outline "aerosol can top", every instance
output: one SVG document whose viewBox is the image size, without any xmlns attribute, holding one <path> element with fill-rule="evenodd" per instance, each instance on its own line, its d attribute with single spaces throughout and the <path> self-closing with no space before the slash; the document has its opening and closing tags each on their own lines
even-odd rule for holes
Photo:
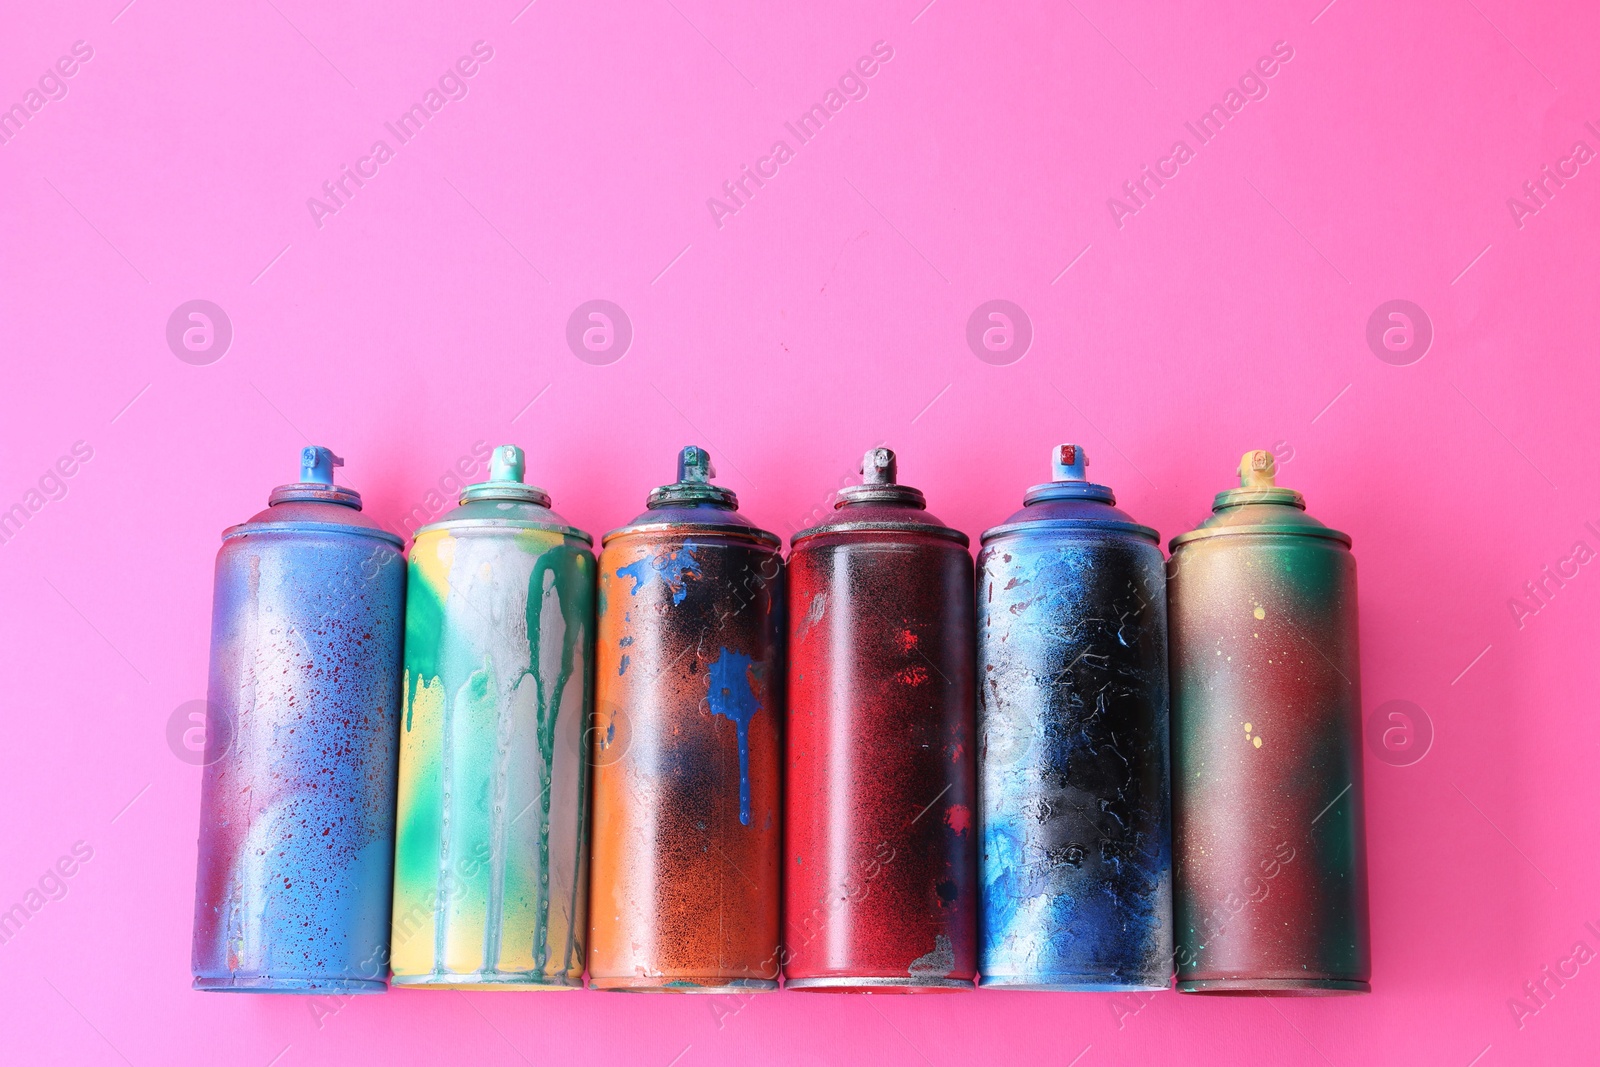
<svg viewBox="0 0 1600 1067">
<path fill-rule="evenodd" d="M 861 466 L 862 482 L 858 485 L 844 487 L 838 490 L 834 513 L 819 524 L 796 533 L 791 539 L 791 546 L 817 534 L 900 531 L 922 533 L 966 545 L 968 540 L 965 534 L 947 526 L 935 516 L 927 512 L 925 496 L 918 488 L 898 483 L 898 459 L 893 451 L 884 447 L 874 447 L 865 453 Z"/>
<path fill-rule="evenodd" d="M 524 450 L 515 445 L 505 444 L 496 447 L 491 454 L 488 481 L 467 486 L 462 492 L 459 502 L 464 505 L 472 501 L 487 500 L 522 502 L 533 504 L 541 508 L 549 508 L 551 503 L 550 495 L 542 488 L 525 483 L 526 457 Z"/>
<path fill-rule="evenodd" d="M 647 497 L 647 509 L 627 525 L 605 534 L 603 544 L 620 535 L 647 532 L 665 535 L 717 535 L 756 542 L 772 549 L 782 545 L 777 535 L 761 529 L 737 511 L 738 499 L 733 490 L 712 483 L 715 472 L 710 454 L 706 449 L 692 445 L 681 448 L 677 463 L 677 481 L 651 489 Z"/>
<path fill-rule="evenodd" d="M 677 467 L 677 481 L 657 487 L 648 494 L 646 505 L 649 510 L 679 506 L 708 506 L 735 512 L 738 506 L 737 495 L 730 489 L 713 484 L 709 481 L 716 474 L 709 452 L 697 446 L 686 446 L 680 451 Z"/>
<path fill-rule="evenodd" d="M 1101 532 L 1115 531 L 1136 536 L 1158 543 L 1160 537 L 1153 528 L 1138 523 L 1116 506 L 1114 494 L 1108 486 L 1089 481 L 1087 474 L 1088 457 L 1081 445 L 1065 443 L 1053 447 L 1051 453 L 1052 481 L 1029 487 L 1024 497 L 1024 507 L 1001 524 L 984 532 L 982 542 L 986 544 L 992 539 L 1020 531 L 1039 532 L 1049 529 L 1091 528 Z"/>
<path fill-rule="evenodd" d="M 1176 550 L 1180 545 L 1197 539 L 1228 534 L 1270 534 L 1314 536 L 1338 541 L 1348 547 L 1352 541 L 1349 535 L 1330 528 L 1306 513 L 1304 497 L 1297 491 L 1276 485 L 1276 459 L 1271 451 L 1257 449 L 1243 453 L 1237 472 L 1241 486 L 1220 491 L 1214 499 L 1212 516 L 1195 529 L 1175 537 L 1170 541 L 1169 550 Z"/>
<path fill-rule="evenodd" d="M 463 488 L 458 506 L 433 522 L 416 531 L 417 535 L 441 526 L 457 529 L 473 527 L 546 530 L 592 543 L 590 535 L 574 527 L 550 508 L 551 496 L 543 489 L 525 482 L 526 454 L 518 445 L 504 444 L 495 447 L 490 456 L 488 480 Z"/>
<path fill-rule="evenodd" d="M 1088 480 L 1086 469 L 1089 461 L 1083 446 L 1068 443 L 1055 446 L 1051 454 L 1052 481 L 1031 487 L 1024 496 L 1025 507 L 1042 501 L 1065 500 L 1086 500 L 1114 504 L 1115 498 L 1111 488 Z"/>
<path fill-rule="evenodd" d="M 275 487 L 269 496 L 268 507 L 246 522 L 228 528 L 223 534 L 224 540 L 268 531 L 283 532 L 290 531 L 347 533 L 371 536 L 398 545 L 403 543 L 400 537 L 381 528 L 361 511 L 361 496 L 355 489 L 334 484 L 333 471 L 345 462 L 324 446 L 306 446 L 300 453 L 301 467 L 300 480 Z"/>
<path fill-rule="evenodd" d="M 333 479 L 333 468 L 344 466 L 344 460 L 324 446 L 306 446 L 301 453 L 301 476 L 299 481 L 276 487 L 269 496 L 269 506 L 289 502 L 312 501 L 338 504 L 361 510 L 361 495 L 352 488 L 335 485 Z"/>
</svg>

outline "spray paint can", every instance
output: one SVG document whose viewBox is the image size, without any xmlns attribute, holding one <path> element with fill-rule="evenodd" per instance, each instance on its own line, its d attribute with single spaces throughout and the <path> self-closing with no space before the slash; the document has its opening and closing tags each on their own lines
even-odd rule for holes
<svg viewBox="0 0 1600 1067">
<path fill-rule="evenodd" d="M 789 564 L 789 738 L 785 880 L 786 986 L 803 990 L 867 992 L 936 992 L 972 989 L 976 967 L 977 855 L 975 826 L 973 567 L 966 536 L 927 513 L 921 491 L 898 483 L 895 453 L 880 447 L 865 454 L 862 485 L 844 488 L 828 521 L 794 535 Z"/>
<path fill-rule="evenodd" d="M 216 566 L 192 963 L 196 990 L 308 993 L 379 993 L 386 988 L 404 583 L 401 541 L 362 515 L 359 493 L 333 483 L 333 468 L 344 462 L 324 447 L 303 450 L 301 480 L 273 490 L 266 510 L 224 532 Z"/>
<path fill-rule="evenodd" d="M 453 988 L 569 988 L 582 986 L 585 934 L 587 770 L 584 735 L 591 703 L 592 621 L 595 575 L 591 538 L 551 510 L 547 492 L 524 481 L 525 453 L 514 445 L 501 445 L 492 451 L 488 481 L 466 487 L 457 508 L 416 532 L 409 569 L 392 940 L 394 981 L 399 985 Z"/>
<path fill-rule="evenodd" d="M 774 989 L 779 971 L 781 833 L 781 654 L 783 579 L 780 539 L 740 516 L 734 492 L 713 484 L 708 452 L 689 446 L 680 453 L 677 481 L 650 492 L 644 514 L 605 536 L 601 553 L 594 738 L 595 808 L 589 971 L 593 989 L 724 993 Z"/>
<path fill-rule="evenodd" d="M 1066 443 L 1052 451 L 1053 481 L 1028 489 L 1022 510 L 983 535 L 978 562 L 978 627 L 980 830 L 982 836 L 981 985 L 1005 988 L 1099 990 L 1166 989 L 1171 983 L 1173 954 L 1165 565 L 1155 531 L 1118 510 L 1110 488 L 1087 481 L 1084 450 Z"/>
<path fill-rule="evenodd" d="M 1318 995 L 1368 992 L 1370 972 L 1363 806 L 1356 574 L 1349 537 L 1307 516 L 1301 493 L 1276 486 L 1273 455 L 1253 450 L 1240 461 L 1241 487 L 1218 493 L 1210 520 L 1172 540 L 1168 590 L 1171 626 L 1178 987 L 1184 993 Z"/>
</svg>

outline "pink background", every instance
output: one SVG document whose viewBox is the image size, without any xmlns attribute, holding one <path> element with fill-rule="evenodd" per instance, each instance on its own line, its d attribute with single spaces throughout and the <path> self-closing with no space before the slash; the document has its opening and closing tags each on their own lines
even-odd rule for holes
<svg viewBox="0 0 1600 1067">
<path fill-rule="evenodd" d="M 313 4 L 6 0 L 0 44 L 0 106 L 17 102 L 80 39 L 94 55 L 0 150 L 0 342 L 7 386 L 0 439 L 0 509 L 19 502 L 78 440 L 94 451 L 0 550 L 0 643 L 7 665 L 0 812 L 0 909 L 21 901 L 79 840 L 94 854 L 0 951 L 0 1039 L 7 1062 L 172 1064 L 513 1063 L 1048 1063 L 1544 1063 L 1594 1060 L 1600 963 L 1567 963 L 1579 941 L 1600 952 L 1596 674 L 1600 565 L 1587 563 L 1521 626 L 1509 602 L 1582 541 L 1600 550 L 1595 294 L 1600 173 L 1587 165 L 1521 226 L 1506 201 L 1600 125 L 1600 20 L 1591 4 L 1465 0 L 1121 4 L 805 3 L 750 17 L 744 5 L 693 0 Z M 309 440 L 334 447 L 376 517 L 392 525 L 480 441 L 521 443 L 561 512 L 597 534 L 631 519 L 684 443 L 706 444 L 751 518 L 788 535 L 883 440 L 938 514 L 975 536 L 1016 508 L 1056 441 L 1080 441 L 1123 505 L 1168 537 L 1198 522 L 1247 447 L 1273 447 L 1316 515 L 1353 535 L 1360 568 L 1365 707 L 1410 700 L 1432 721 L 1433 749 L 1409 767 L 1367 757 L 1375 994 L 1323 1002 L 982 993 L 956 999 L 638 998 L 398 992 L 344 1003 L 191 993 L 188 966 L 199 770 L 168 745 L 168 717 L 204 693 L 212 559 L 221 529 L 257 511 Z M 1278 40 L 1294 58 L 1135 215 L 1115 222 L 1106 200 L 1140 174 Z M 199 297 L 222 306 L 235 332 L 224 358 L 201 367 L 177 359 L 164 334 L 174 308 Z M 567 348 L 568 315 L 596 297 L 625 308 L 635 336 L 620 362 L 591 366 Z M 996 297 L 1023 307 L 1036 334 L 1020 361 L 990 366 L 966 345 L 967 317 Z M 1364 339 L 1373 309 L 1397 297 L 1423 307 L 1436 335 L 1421 361 L 1391 366 Z M 880 40 L 894 54 L 809 145 L 783 129 Z M 408 145 L 383 129 L 481 39 L 494 54 Z M 781 137 L 795 156 L 719 229 L 705 202 Z M 384 137 L 396 153 L 339 212 L 316 223 L 305 202 Z M 1507 1006 L 1546 967 L 1579 968 L 1535 1014 Z"/>
</svg>

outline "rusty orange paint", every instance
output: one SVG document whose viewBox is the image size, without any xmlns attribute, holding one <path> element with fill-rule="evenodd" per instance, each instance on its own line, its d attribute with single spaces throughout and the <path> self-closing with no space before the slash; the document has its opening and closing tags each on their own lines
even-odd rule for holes
<svg viewBox="0 0 1600 1067">
<path fill-rule="evenodd" d="M 748 991 L 775 988 L 780 969 L 781 759 L 780 612 L 783 574 L 777 539 L 716 502 L 677 506 L 669 499 L 606 539 L 600 558 L 600 605 L 597 635 L 589 972 L 593 988 L 644 991 Z"/>
</svg>

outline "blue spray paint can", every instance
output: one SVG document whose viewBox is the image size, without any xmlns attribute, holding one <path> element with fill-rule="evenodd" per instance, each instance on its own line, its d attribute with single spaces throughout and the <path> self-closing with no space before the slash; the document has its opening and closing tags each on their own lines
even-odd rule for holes
<svg viewBox="0 0 1600 1067">
<path fill-rule="evenodd" d="M 1087 481 L 1082 448 L 1061 444 L 1053 454 L 1053 481 L 1029 489 L 1023 509 L 983 535 L 978 564 L 978 654 L 980 742 L 980 823 L 982 831 L 981 985 L 1005 988 L 1098 990 L 1165 989 L 1171 982 L 1173 945 L 1165 571 L 1156 533 L 1116 508 L 1110 488 Z"/>
<path fill-rule="evenodd" d="M 343 462 L 323 447 L 303 450 L 301 480 L 273 490 L 266 510 L 225 532 L 216 565 L 192 962 L 195 989 L 222 991 L 305 993 L 378 993 L 386 989 L 405 580 L 400 540 L 362 515 L 359 493 L 333 484 L 332 469 Z"/>
</svg>

